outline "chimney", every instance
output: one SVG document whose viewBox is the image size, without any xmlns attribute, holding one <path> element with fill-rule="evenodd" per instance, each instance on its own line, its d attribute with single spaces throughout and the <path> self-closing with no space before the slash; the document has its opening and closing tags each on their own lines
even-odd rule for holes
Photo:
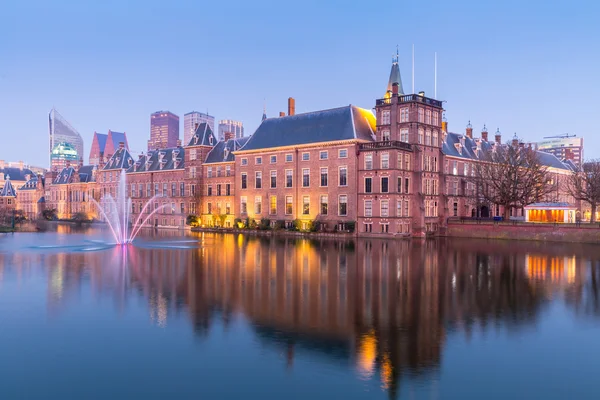
<svg viewBox="0 0 600 400">
<path fill-rule="evenodd" d="M 487 143 L 488 139 L 488 133 L 485 123 L 484 126 L 482 130 L 481 135 L 482 140 L 486 141 Z"/>
<path fill-rule="evenodd" d="M 288 115 L 291 116 L 295 115 L 295 100 L 293 97 L 289 97 L 288 100 Z"/>
<path fill-rule="evenodd" d="M 195 123 L 194 126 L 194 131 L 196 131 L 198 129 L 199 123 Z"/>
<path fill-rule="evenodd" d="M 119 149 L 124 149 L 124 142 L 119 142 Z"/>
<path fill-rule="evenodd" d="M 280 112 L 279 115 L 279 117 L 285 117 L 286 116 L 285 112 Z"/>
<path fill-rule="evenodd" d="M 448 132 L 448 123 L 446 118 L 445 113 L 444 113 L 442 121 L 442 131 L 444 132 Z"/>
<path fill-rule="evenodd" d="M 498 128 L 495 134 L 495 141 L 497 144 L 501 144 L 501 133 Z"/>
<path fill-rule="evenodd" d="M 520 148 L 525 148 L 525 143 L 524 142 L 520 142 L 519 145 Z"/>
<path fill-rule="evenodd" d="M 469 122 L 466 128 L 466 136 L 472 139 L 473 137 L 473 129 L 471 124 L 470 121 Z"/>
<path fill-rule="evenodd" d="M 177 142 L 176 146 L 179 147 L 181 147 L 182 143 L 181 139 L 178 139 Z"/>
<path fill-rule="evenodd" d="M 399 83 L 395 82 L 392 85 L 392 95 L 393 95 L 397 96 L 398 94 L 398 84 Z"/>
<path fill-rule="evenodd" d="M 232 132 L 225 132 L 224 135 L 224 140 L 227 141 L 231 139 L 233 139 L 235 138 L 235 134 Z"/>
<path fill-rule="evenodd" d="M 23 161 L 19 161 L 18 164 L 20 170 L 23 170 L 24 166 L 24 162 Z"/>
<path fill-rule="evenodd" d="M 424 97 L 425 96 L 425 92 L 424 91 L 420 91 L 418 94 L 419 96 Z"/>
</svg>

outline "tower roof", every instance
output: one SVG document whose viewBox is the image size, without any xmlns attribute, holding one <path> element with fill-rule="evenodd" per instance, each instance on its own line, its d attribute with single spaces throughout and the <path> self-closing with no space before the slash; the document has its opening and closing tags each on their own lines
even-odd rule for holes
<svg viewBox="0 0 600 400">
<path fill-rule="evenodd" d="M 16 197 L 16 192 L 10 180 L 9 176 L 7 180 L 6 180 L 2 189 L 0 192 L 0 197 Z"/>
<path fill-rule="evenodd" d="M 396 56 L 392 58 L 392 65 L 389 79 L 386 91 L 391 92 L 393 84 L 396 83 L 398 84 L 398 93 L 404 95 L 403 86 L 402 84 L 400 71 L 398 63 L 399 56 L 398 55 L 398 49 L 396 55 Z"/>
</svg>

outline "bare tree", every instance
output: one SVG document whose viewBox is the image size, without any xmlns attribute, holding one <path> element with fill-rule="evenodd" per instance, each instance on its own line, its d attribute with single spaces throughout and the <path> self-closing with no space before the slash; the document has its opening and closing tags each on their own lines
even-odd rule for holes
<svg viewBox="0 0 600 400">
<path fill-rule="evenodd" d="M 541 163 L 536 151 L 528 148 L 508 144 L 504 145 L 495 145 L 494 149 L 482 155 L 479 162 L 475 163 L 471 179 L 475 184 L 480 198 L 486 202 L 500 205 L 504 207 L 504 218 L 508 219 L 511 208 L 520 208 L 543 199 L 555 190 L 548 167 Z"/>
<path fill-rule="evenodd" d="M 572 172 L 569 176 L 566 182 L 566 190 L 575 200 L 584 201 L 590 204 L 591 210 L 591 215 L 590 222 L 593 223 L 596 221 L 596 211 L 597 207 L 600 202 L 600 160 L 596 159 L 583 163 L 582 167 Z"/>
</svg>

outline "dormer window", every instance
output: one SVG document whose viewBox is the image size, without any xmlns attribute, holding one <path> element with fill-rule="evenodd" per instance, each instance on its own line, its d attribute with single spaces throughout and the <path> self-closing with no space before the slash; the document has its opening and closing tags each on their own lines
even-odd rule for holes
<svg viewBox="0 0 600 400">
<path fill-rule="evenodd" d="M 213 143 L 213 137 L 211 136 L 209 136 L 209 143 L 212 147 Z"/>
<path fill-rule="evenodd" d="M 455 143 L 454 145 L 458 152 L 458 153 L 462 155 L 462 147 L 463 147 L 461 143 Z"/>
</svg>

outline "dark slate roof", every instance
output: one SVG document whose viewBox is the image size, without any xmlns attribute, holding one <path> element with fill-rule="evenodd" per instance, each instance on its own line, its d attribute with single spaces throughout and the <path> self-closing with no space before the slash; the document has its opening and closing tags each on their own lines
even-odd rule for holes
<svg viewBox="0 0 600 400">
<path fill-rule="evenodd" d="M 127 143 L 125 133 L 110 131 L 114 148 L 117 149 L 119 148 L 119 143 L 122 142 L 125 144 Z"/>
<path fill-rule="evenodd" d="M 104 167 L 103 170 L 128 169 L 132 166 L 134 162 L 133 158 L 127 149 L 123 148 L 117 148 L 115 152 Z"/>
<path fill-rule="evenodd" d="M 35 190 L 37 187 L 38 182 L 38 178 L 36 177 L 34 177 L 29 180 L 23 185 L 18 189 L 21 190 Z"/>
<path fill-rule="evenodd" d="M 53 183 L 56 184 L 65 184 L 72 183 L 74 174 L 77 173 L 79 174 L 79 181 L 85 183 L 93 182 L 93 171 L 96 166 L 90 165 L 81 166 L 77 172 L 74 167 L 67 167 L 62 169 L 55 179 Z"/>
<path fill-rule="evenodd" d="M 201 145 L 208 146 L 214 146 L 217 142 L 213 132 L 209 125 L 206 123 L 201 123 L 196 130 L 189 143 L 188 142 L 188 146 L 197 146 Z"/>
<path fill-rule="evenodd" d="M 364 141 L 373 141 L 376 124 L 374 115 L 368 110 L 350 105 L 338 108 L 276 118 L 269 118 L 265 119 L 248 141 L 241 151 L 325 142 L 356 139 Z"/>
<path fill-rule="evenodd" d="M 393 61 L 390 73 L 390 75 L 387 87 L 387 91 L 391 92 L 393 84 L 396 83 L 398 84 L 398 93 L 402 95 L 404 94 L 400 71 L 398 63 L 398 58 L 396 57 Z"/>
<path fill-rule="evenodd" d="M 26 168 L 21 169 L 12 167 L 4 167 L 6 168 L 0 169 L 0 173 L 4 173 L 4 179 L 7 180 L 10 176 L 10 179 L 17 181 L 27 181 L 27 175 L 30 175 L 32 177 L 36 175 L 30 170 Z"/>
<path fill-rule="evenodd" d="M 234 161 L 234 154 L 231 152 L 238 150 L 243 147 L 250 138 L 251 137 L 242 137 L 244 138 L 232 139 L 226 141 L 222 140 L 218 142 L 208 154 L 204 164 L 211 163 L 229 162 Z"/>
<path fill-rule="evenodd" d="M 478 138 L 470 138 L 465 135 L 454 133 L 447 133 L 442 145 L 442 151 L 445 155 L 460 158 L 476 160 L 493 150 L 494 146 L 506 146 L 506 144 L 497 144 L 494 142 L 485 141 Z M 560 161 L 557 157 L 552 154 L 539 151 L 535 151 L 542 165 L 553 168 L 570 170 L 571 167 Z M 481 150 L 479 154 L 475 150 L 479 145 Z M 460 147 L 456 145 L 460 143 Z"/>
<path fill-rule="evenodd" d="M 105 134 L 96 133 L 96 135 L 98 142 L 99 146 L 99 150 L 100 152 L 104 152 L 108 136 L 109 135 Z"/>
<path fill-rule="evenodd" d="M 525 208 L 574 208 L 574 206 L 566 202 L 536 202 L 538 203 L 533 203 L 526 206 Z"/>
<path fill-rule="evenodd" d="M 127 170 L 128 173 L 137 172 L 155 171 L 174 170 L 179 170 L 184 169 L 184 149 L 181 147 L 176 147 L 174 148 L 161 149 L 150 151 L 144 155 L 140 155 L 138 160 Z"/>
<path fill-rule="evenodd" d="M 43 196 L 36 202 L 39 203 L 45 203 L 45 197 Z"/>
<path fill-rule="evenodd" d="M 2 189 L 0 192 L 0 197 L 16 197 L 16 192 L 10 180 L 6 180 Z"/>
</svg>

